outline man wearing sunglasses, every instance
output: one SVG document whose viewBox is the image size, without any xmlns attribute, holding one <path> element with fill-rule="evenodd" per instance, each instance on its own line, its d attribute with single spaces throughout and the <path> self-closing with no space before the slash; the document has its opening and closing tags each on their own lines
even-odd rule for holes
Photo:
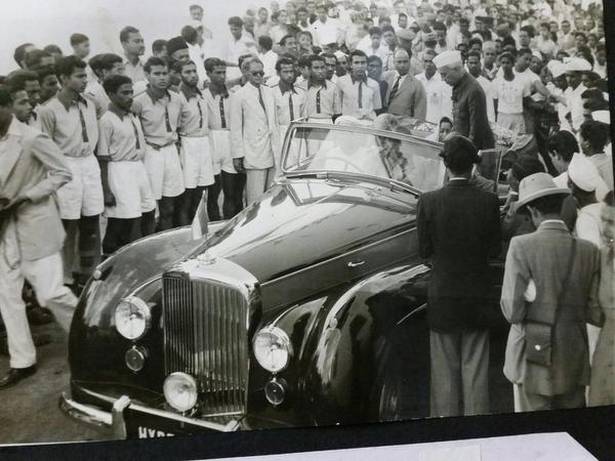
<svg viewBox="0 0 615 461">
<path fill-rule="evenodd" d="M 276 118 L 274 97 L 271 89 L 263 85 L 264 77 L 263 63 L 257 58 L 251 58 L 242 62 L 241 69 L 248 82 L 231 97 L 231 112 L 230 121 L 231 143 L 234 167 L 239 173 L 246 172 L 246 197 L 248 206 L 252 203 L 272 184 L 274 175 L 274 146 L 278 145 L 277 140 L 278 133 Z"/>
</svg>

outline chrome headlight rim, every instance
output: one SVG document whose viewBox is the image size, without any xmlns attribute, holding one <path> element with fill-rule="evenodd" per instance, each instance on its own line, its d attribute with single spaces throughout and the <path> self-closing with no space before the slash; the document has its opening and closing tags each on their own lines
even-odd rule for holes
<svg viewBox="0 0 615 461">
<path fill-rule="evenodd" d="M 163 385 L 163 393 L 165 400 L 172 408 L 181 413 L 186 413 L 193 409 L 198 404 L 198 386 L 195 378 L 187 373 L 178 371 L 170 374 L 165 378 Z M 184 386 L 184 390 L 188 389 L 191 393 L 189 403 L 186 405 L 180 406 L 177 401 L 170 397 L 175 397 L 171 392 L 173 390 L 170 385 L 176 385 L 178 381 Z"/>
<path fill-rule="evenodd" d="M 253 348 L 253 352 L 258 364 L 264 369 L 269 372 L 275 374 L 279 373 L 287 369 L 293 357 L 293 349 L 292 344 L 288 335 L 283 329 L 272 325 L 269 325 L 259 330 L 255 335 L 252 344 Z M 286 354 L 286 360 L 284 364 L 276 368 L 263 363 L 259 359 L 259 355 L 257 352 L 257 340 L 263 335 L 276 338 L 276 342 Z"/>
<path fill-rule="evenodd" d="M 151 327 L 152 319 L 151 309 L 147 302 L 135 295 L 131 295 L 120 299 L 120 300 L 114 311 L 114 318 L 116 331 L 124 338 L 134 342 L 139 340 L 145 336 Z M 120 323 L 118 321 L 119 309 L 122 304 L 129 304 L 136 307 L 137 309 L 142 315 L 144 323 L 143 330 L 140 334 L 131 337 L 123 333 L 119 327 Z"/>
</svg>

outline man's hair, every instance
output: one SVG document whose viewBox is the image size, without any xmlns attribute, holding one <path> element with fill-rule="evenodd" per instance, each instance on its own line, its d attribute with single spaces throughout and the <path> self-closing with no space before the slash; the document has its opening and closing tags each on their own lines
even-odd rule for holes
<svg viewBox="0 0 615 461">
<path fill-rule="evenodd" d="M 303 55 L 298 59 L 298 63 L 297 64 L 299 68 L 305 67 L 309 67 L 310 65 L 310 56 L 308 55 Z"/>
<path fill-rule="evenodd" d="M 88 64 L 96 76 L 100 77 L 101 71 L 101 63 L 103 55 L 104 54 L 96 54 L 89 59 Z"/>
<path fill-rule="evenodd" d="M 294 35 L 290 34 L 287 34 L 281 38 L 280 43 L 279 41 L 280 46 L 286 46 L 287 39 L 288 40 L 292 38 L 295 38 Z"/>
<path fill-rule="evenodd" d="M 107 94 L 115 94 L 122 85 L 127 84 L 131 84 L 132 80 L 128 77 L 124 75 L 113 75 L 108 77 L 103 81 L 102 85 L 104 89 Z"/>
<path fill-rule="evenodd" d="M 441 155 L 447 168 L 454 174 L 462 174 L 468 172 L 478 160 L 477 149 L 470 139 L 464 136 L 455 133 L 450 135 L 444 142 L 444 146 Z"/>
<path fill-rule="evenodd" d="M 222 67 L 220 66 L 226 67 L 226 63 L 222 60 L 218 58 L 214 57 L 210 58 L 207 58 L 204 62 L 204 66 L 207 73 L 210 73 L 214 71 L 215 67 Z"/>
<path fill-rule="evenodd" d="M 575 40 L 578 36 L 582 36 L 583 39 L 587 40 L 587 36 L 584 32 L 580 31 L 576 31 L 574 34 L 574 36 Z"/>
<path fill-rule="evenodd" d="M 75 33 L 70 36 L 70 45 L 72 46 L 76 46 L 88 41 L 89 41 L 89 39 L 86 35 L 79 33 Z"/>
<path fill-rule="evenodd" d="M 382 26 L 381 29 L 382 35 L 384 35 L 384 33 L 388 31 L 389 32 L 393 32 L 395 35 L 395 31 L 393 27 L 389 25 L 384 25 L 386 26 Z"/>
<path fill-rule="evenodd" d="M 533 27 L 529 25 L 527 25 L 520 28 L 520 31 L 525 31 L 531 39 L 532 38 L 533 38 L 535 34 L 535 31 Z"/>
<path fill-rule="evenodd" d="M 370 28 L 369 28 L 368 32 L 370 37 L 373 35 L 383 36 L 382 35 L 382 29 L 379 27 L 375 26 Z"/>
<path fill-rule="evenodd" d="M 517 58 L 521 57 L 528 54 L 531 55 L 533 54 L 531 49 L 529 48 L 522 48 L 517 51 Z"/>
<path fill-rule="evenodd" d="M 54 66 L 45 66 L 38 68 L 36 71 L 38 77 L 39 83 L 42 83 L 46 77 L 47 78 L 50 75 L 56 75 L 56 72 Z"/>
<path fill-rule="evenodd" d="M 566 162 L 570 162 L 575 152 L 579 152 L 579 146 L 575 136 L 570 132 L 566 130 L 561 130 L 549 137 L 547 141 L 547 151 L 555 151 L 557 155 L 561 157 Z"/>
<path fill-rule="evenodd" d="M 453 124 L 452 120 L 448 117 L 447 116 L 443 116 L 440 120 L 438 124 L 438 126 L 442 125 L 442 123 L 449 123 L 452 127 L 453 125 Z"/>
<path fill-rule="evenodd" d="M 498 60 L 505 58 L 509 59 L 514 65 L 516 58 L 516 54 L 508 51 L 505 51 L 499 55 Z"/>
<path fill-rule="evenodd" d="M 519 158 L 511 165 L 512 173 L 517 180 L 520 181 L 526 177 L 536 173 L 541 173 L 545 172 L 544 167 L 542 163 L 537 157 L 533 156 L 528 156 L 526 155 Z"/>
<path fill-rule="evenodd" d="M 431 48 L 426 48 L 423 53 L 423 57 L 427 54 L 432 55 L 433 57 L 437 56 L 437 54 L 435 50 Z"/>
<path fill-rule="evenodd" d="M 433 31 L 447 31 L 447 28 L 445 24 L 441 22 L 435 21 L 432 26 Z"/>
<path fill-rule="evenodd" d="M 580 136 L 589 143 L 595 152 L 599 152 L 603 150 L 609 139 L 609 126 L 603 123 L 593 120 L 590 120 L 583 122 L 580 128 Z"/>
<path fill-rule="evenodd" d="M 307 8 L 306 8 L 302 6 L 298 8 L 297 7 L 296 13 L 301 13 L 299 12 L 307 13 L 308 13 L 308 12 Z"/>
<path fill-rule="evenodd" d="M 73 73 L 75 69 L 86 69 L 86 63 L 78 57 L 70 55 L 60 58 L 56 63 L 56 73 L 59 78 L 63 76 L 70 77 Z"/>
<path fill-rule="evenodd" d="M 197 29 L 189 25 L 187 25 L 181 29 L 181 37 L 188 43 L 193 43 L 197 40 L 198 36 L 198 34 Z"/>
<path fill-rule="evenodd" d="M 132 26 L 126 26 L 121 30 L 120 35 L 120 42 L 124 43 L 128 41 L 130 34 L 139 33 L 141 32 L 136 28 Z"/>
<path fill-rule="evenodd" d="M 99 64 L 100 68 L 108 71 L 112 70 L 116 63 L 123 63 L 123 59 L 119 55 L 112 53 L 104 53 L 100 58 Z"/>
<path fill-rule="evenodd" d="M 153 54 L 161 52 L 167 45 L 167 40 L 161 39 L 156 39 L 152 44 L 152 50 Z"/>
<path fill-rule="evenodd" d="M 13 56 L 15 61 L 18 65 L 22 65 L 19 63 L 25 59 L 26 55 L 26 48 L 30 47 L 31 46 L 35 46 L 31 43 L 24 43 L 15 48 Z"/>
<path fill-rule="evenodd" d="M 193 4 L 189 6 L 189 11 L 196 10 L 204 11 L 203 7 L 199 5 L 195 4 Z"/>
<path fill-rule="evenodd" d="M 615 207 L 615 192 L 611 190 L 606 195 L 603 200 L 606 205 L 610 207 Z"/>
<path fill-rule="evenodd" d="M 326 62 L 326 59 L 335 59 L 336 63 L 338 62 L 337 58 L 334 54 L 328 53 L 321 53 L 321 55 L 320 55 L 323 59 L 324 62 Z"/>
<path fill-rule="evenodd" d="M 251 53 L 247 53 L 249 54 L 244 54 L 239 56 L 238 61 L 238 65 L 240 68 L 241 69 L 243 62 L 254 57 L 255 57 L 255 55 Z"/>
<path fill-rule="evenodd" d="M 43 48 L 44 51 L 50 54 L 56 53 L 62 55 L 63 53 L 60 47 L 54 44 L 49 44 Z"/>
<path fill-rule="evenodd" d="M 282 58 L 278 59 L 275 65 L 275 69 L 278 73 L 281 69 L 283 65 L 290 65 L 294 66 L 294 64 L 295 64 L 293 60 L 287 57 L 280 57 Z"/>
<path fill-rule="evenodd" d="M 472 46 L 477 44 L 480 45 L 481 49 L 483 46 L 483 42 L 480 38 L 476 37 L 474 37 L 470 39 L 468 43 L 469 48 L 472 48 Z"/>
<path fill-rule="evenodd" d="M 262 65 L 262 61 L 257 57 L 253 55 L 250 55 L 250 56 L 242 61 L 240 65 L 241 72 L 247 72 L 252 64 L 255 63 Z"/>
<path fill-rule="evenodd" d="M 563 203 L 566 197 L 566 194 L 559 194 L 557 195 L 552 195 L 539 198 L 530 202 L 527 205 L 537 209 L 542 215 L 547 215 L 560 214 L 562 209 Z"/>
<path fill-rule="evenodd" d="M 406 18 L 408 18 L 408 15 L 405 13 L 401 12 L 400 14 L 399 12 L 398 19 L 402 17 L 402 16 Z"/>
<path fill-rule="evenodd" d="M 306 35 L 304 36 L 308 36 L 311 39 L 313 39 L 313 36 L 311 32 L 307 30 L 300 30 L 296 35 L 297 39 L 301 36 Z"/>
<path fill-rule="evenodd" d="M 352 62 L 354 57 L 362 57 L 366 59 L 367 61 L 367 55 L 364 51 L 356 49 L 349 54 L 349 60 L 351 64 Z"/>
<path fill-rule="evenodd" d="M 158 57 L 152 56 L 146 61 L 144 65 L 144 69 L 145 73 L 149 74 L 151 72 L 151 68 L 154 66 L 163 66 L 168 69 L 168 65 L 166 61 Z"/>
<path fill-rule="evenodd" d="M 36 49 L 26 53 L 25 60 L 26 67 L 29 69 L 35 69 L 40 66 L 40 62 L 41 62 L 43 58 L 52 57 L 51 54 L 43 50 Z"/>
<path fill-rule="evenodd" d="M 325 59 L 324 55 L 315 55 L 315 54 L 308 57 L 309 63 L 310 68 L 311 68 L 313 63 L 317 61 L 325 63 L 326 62 Z"/>
<path fill-rule="evenodd" d="M 0 108 L 10 109 L 13 103 L 11 96 L 8 90 L 4 86 L 0 86 Z"/>
<path fill-rule="evenodd" d="M 480 53 L 476 51 L 471 51 L 467 53 L 467 59 L 471 58 L 469 57 L 474 57 L 478 58 L 479 61 L 481 61 L 481 57 L 482 58 Z"/>
<path fill-rule="evenodd" d="M 376 62 L 377 63 L 381 66 L 383 65 L 382 59 L 378 56 L 374 55 L 372 55 L 367 58 L 367 62 L 368 64 Z"/>
<path fill-rule="evenodd" d="M 25 90 L 27 80 L 28 81 L 38 81 L 38 73 L 28 70 L 21 70 L 21 69 L 10 73 L 7 77 L 5 85 L 10 94 L 20 91 Z"/>
<path fill-rule="evenodd" d="M 243 21 L 240 17 L 236 16 L 234 16 L 229 18 L 227 24 L 230 26 L 239 27 L 243 27 Z"/>
</svg>

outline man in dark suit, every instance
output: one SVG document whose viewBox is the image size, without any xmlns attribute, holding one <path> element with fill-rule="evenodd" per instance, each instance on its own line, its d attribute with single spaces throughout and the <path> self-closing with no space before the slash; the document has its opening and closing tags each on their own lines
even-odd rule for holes
<svg viewBox="0 0 615 461">
<path fill-rule="evenodd" d="M 469 138 L 479 150 L 494 148 L 495 144 L 494 136 L 489 124 L 487 115 L 486 96 L 481 86 L 464 68 L 460 51 L 447 51 L 436 56 L 433 60 L 444 81 L 453 87 L 452 95 L 453 105 L 453 127 L 454 131 Z"/>
<path fill-rule="evenodd" d="M 470 182 L 473 164 L 477 161 L 477 149 L 469 139 L 453 133 L 444 143 L 442 155 L 451 180 L 445 187 L 422 195 L 419 201 L 417 221 L 420 256 L 431 259 L 433 266 L 429 288 L 427 313 L 430 331 L 431 381 L 431 416 L 451 416 L 487 413 L 489 409 L 488 376 L 489 350 L 489 334 L 485 323 L 489 282 L 489 257 L 497 255 L 500 247 L 500 227 L 498 199 L 496 195 L 476 188 Z"/>
</svg>

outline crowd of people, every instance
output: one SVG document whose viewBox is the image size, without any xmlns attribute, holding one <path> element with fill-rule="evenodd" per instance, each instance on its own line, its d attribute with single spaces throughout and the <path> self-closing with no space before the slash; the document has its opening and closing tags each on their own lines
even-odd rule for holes
<svg viewBox="0 0 615 461">
<path fill-rule="evenodd" d="M 595 0 L 397 0 L 390 2 L 288 0 L 284 6 L 276 2 L 229 18 L 226 53 L 214 57 L 207 46 L 215 39 L 204 23 L 204 8 L 192 4 L 185 24 L 172 38 L 146 37 L 152 49 L 145 60 L 146 41 L 137 27 L 125 26 L 118 36 L 124 54 L 104 53 L 91 56 L 88 35 L 76 32 L 70 36 L 71 54 L 66 54 L 57 46 L 25 43 L 15 48 L 14 61 L 19 68 L 0 78 L 0 214 L 0 309 L 7 332 L 11 370 L 0 382 L 0 388 L 11 386 L 35 371 L 36 355 L 21 294 L 25 279 L 33 288 L 40 306 L 48 306 L 67 331 L 77 295 L 101 259 L 139 237 L 190 223 L 203 200 L 210 220 L 230 219 L 266 191 L 280 170 L 281 141 L 291 121 L 300 119 L 333 124 L 341 115 L 367 124 L 387 114 L 433 123 L 436 139 L 444 142 L 444 157 L 454 189 L 442 195 L 450 204 L 423 196 L 419 216 L 422 254 L 438 261 L 444 248 L 452 260 L 434 264 L 434 273 L 444 270 L 437 296 L 430 295 L 432 338 L 432 376 L 453 383 L 454 391 L 432 382 L 432 409 L 435 416 L 488 411 L 486 372 L 488 339 L 473 323 L 453 322 L 447 313 L 469 303 L 461 291 L 482 286 L 483 267 L 502 232 L 511 238 L 502 298 L 503 311 L 512 324 L 505 373 L 515 385 L 517 409 L 536 408 L 537 395 L 559 395 L 572 391 L 563 362 L 574 362 L 554 346 L 550 364 L 526 366 L 518 346 L 523 343 L 528 302 L 558 305 L 543 294 L 560 290 L 559 267 L 575 266 L 565 282 L 577 289 L 580 305 L 601 306 L 608 314 L 602 333 L 588 326 L 589 345 L 575 363 L 574 396 L 560 401 L 580 403 L 579 388 L 589 383 L 589 356 L 604 371 L 591 374 L 604 381 L 594 395 L 607 393 L 614 403 L 614 380 L 606 374 L 615 358 L 612 348 L 613 270 L 613 171 L 610 144 L 606 60 L 602 3 Z M 512 153 L 507 170 L 511 189 L 503 223 L 499 223 L 497 200 L 463 188 L 488 184 L 477 172 L 478 152 L 505 147 Z M 546 228 L 592 242 L 580 244 L 566 266 L 559 257 L 544 257 L 519 235 L 543 236 L 539 231 Z M 468 260 L 468 252 L 455 250 L 468 226 L 447 243 L 446 213 L 483 224 L 469 233 L 477 273 L 466 272 L 467 284 L 449 280 L 452 268 Z M 567 385 L 527 385 L 527 378 L 538 366 L 553 370 Z M 549 255 L 559 254 L 568 240 L 547 239 L 557 246 Z M 459 200 L 471 203 L 463 217 L 455 204 Z M 458 336 L 467 329 L 474 334 Z"/>
</svg>

